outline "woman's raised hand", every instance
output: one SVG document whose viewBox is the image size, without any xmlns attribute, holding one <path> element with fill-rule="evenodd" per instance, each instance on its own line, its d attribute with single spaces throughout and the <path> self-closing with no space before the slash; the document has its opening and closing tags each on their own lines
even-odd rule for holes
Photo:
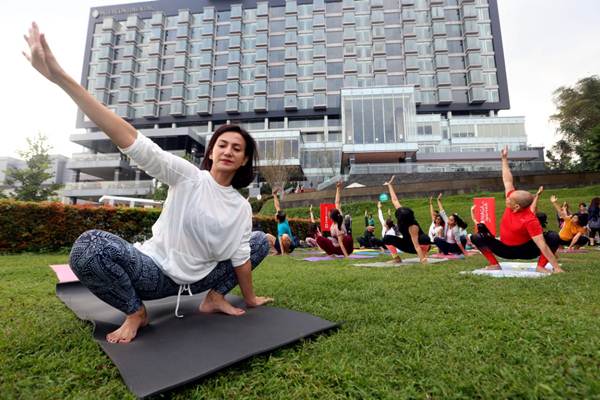
<svg viewBox="0 0 600 400">
<path fill-rule="evenodd" d="M 437 197 L 437 199 L 439 202 L 442 198 L 443 194 L 441 193 L 439 193 Z"/>
<path fill-rule="evenodd" d="M 391 185 L 395 177 L 395 175 L 394 175 L 388 180 L 390 181 L 385 182 L 384 185 L 387 186 Z"/>
<path fill-rule="evenodd" d="M 52 82 L 57 83 L 59 78 L 64 72 L 56 60 L 48 45 L 44 34 L 40 33 L 37 25 L 34 21 L 29 29 L 28 35 L 23 35 L 28 44 L 30 53 L 22 52 L 27 59 L 36 70 L 45 77 Z"/>
</svg>

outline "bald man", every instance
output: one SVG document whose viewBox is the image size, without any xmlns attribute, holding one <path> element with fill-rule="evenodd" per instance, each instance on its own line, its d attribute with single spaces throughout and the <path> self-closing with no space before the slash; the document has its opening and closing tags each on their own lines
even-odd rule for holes
<svg viewBox="0 0 600 400">
<path fill-rule="evenodd" d="M 471 236 L 472 242 L 488 260 L 489 264 L 486 268 L 494 270 L 501 269 L 495 255 L 507 259 L 531 259 L 539 257 L 536 270 L 547 274 L 545 267 L 550 262 L 555 273 L 564 272 L 559 266 L 555 253 L 559 246 L 560 239 L 556 232 L 543 232 L 543 229 L 532 208 L 535 198 L 531 193 L 521 190 L 516 190 L 513 184 L 513 177 L 508 162 L 508 151 L 505 147 L 501 152 L 502 166 L 502 175 L 506 197 L 506 208 L 501 220 L 500 229 L 500 240 L 496 239 L 483 224 L 478 224 L 478 233 Z"/>
</svg>

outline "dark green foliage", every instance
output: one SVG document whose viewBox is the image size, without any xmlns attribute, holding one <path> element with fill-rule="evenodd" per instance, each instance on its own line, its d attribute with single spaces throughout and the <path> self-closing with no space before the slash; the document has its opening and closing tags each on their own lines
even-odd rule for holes
<svg viewBox="0 0 600 400">
<path fill-rule="evenodd" d="M 10 167 L 6 170 L 6 184 L 10 186 L 15 186 L 14 191 L 10 196 L 16 199 L 23 201 L 44 201 L 56 195 L 62 185 L 55 183 L 44 183 L 54 177 L 53 174 L 48 172 L 51 162 L 48 152 L 51 148 L 47 143 L 47 139 L 43 134 L 39 134 L 32 138 L 27 138 L 28 149 L 18 153 L 25 161 L 28 167 L 21 169 Z"/>
<path fill-rule="evenodd" d="M 558 111 L 550 118 L 559 124 L 558 132 L 563 136 L 547 153 L 552 167 L 558 169 L 593 170 L 598 170 L 597 158 L 591 156 L 600 153 L 600 141 L 594 132 L 600 125 L 600 77 L 596 75 L 579 80 L 574 87 L 560 87 L 554 93 L 554 101 Z"/>
<path fill-rule="evenodd" d="M 152 236 L 151 227 L 160 215 L 160 210 L 154 209 L 110 207 L 68 206 L 59 203 L 45 202 L 41 203 L 29 202 L 22 202 L 11 200 L 0 200 L 0 252 L 53 251 L 69 248 L 80 234 L 90 229 L 98 229 L 108 231 L 117 235 L 130 242 L 142 241 Z M 255 223 L 265 227 L 265 232 L 276 233 L 276 225 L 274 217 L 256 217 Z M 306 235 L 308 228 L 308 220 L 291 219 L 290 224 L 296 235 Z"/>
</svg>

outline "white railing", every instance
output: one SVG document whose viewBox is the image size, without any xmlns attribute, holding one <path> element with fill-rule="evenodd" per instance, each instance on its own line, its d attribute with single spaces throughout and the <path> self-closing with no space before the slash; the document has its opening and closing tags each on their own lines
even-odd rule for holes
<svg viewBox="0 0 600 400">
<path fill-rule="evenodd" d="M 116 161 L 121 160 L 121 153 L 100 153 L 96 154 L 86 153 L 76 153 L 72 155 L 71 161 Z"/>
<path fill-rule="evenodd" d="M 470 172 L 501 171 L 501 162 L 490 162 L 488 163 L 457 163 L 453 164 L 431 163 L 382 164 L 352 164 L 350 170 L 350 175 L 382 174 L 407 173 L 426 173 L 449 172 Z M 545 163 L 541 161 L 527 161 L 523 162 L 510 162 L 512 171 L 540 171 L 545 169 Z"/>
<path fill-rule="evenodd" d="M 100 190 L 123 189 L 152 189 L 153 185 L 152 181 L 97 181 L 93 182 L 76 182 L 66 183 L 63 188 L 63 190 L 86 190 L 95 189 Z"/>
</svg>

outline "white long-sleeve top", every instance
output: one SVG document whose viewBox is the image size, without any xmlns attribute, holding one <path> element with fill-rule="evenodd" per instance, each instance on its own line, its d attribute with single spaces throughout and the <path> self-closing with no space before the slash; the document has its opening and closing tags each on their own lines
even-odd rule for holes
<svg viewBox="0 0 600 400">
<path fill-rule="evenodd" d="M 148 138 L 138 132 L 135 142 L 127 148 L 121 150 L 137 163 L 140 168 L 153 177 L 169 186 L 168 194 L 161 213 L 152 228 L 153 237 L 141 244 L 136 242 L 134 246 L 154 260 L 167 275 L 179 284 L 187 284 L 196 282 L 208 275 L 219 261 L 230 260 L 235 267 L 243 265 L 250 258 L 250 247 L 249 242 L 252 226 L 252 213 L 250 204 L 231 186 L 226 187 L 218 184 L 206 170 L 201 170 L 189 162 L 162 149 Z"/>
</svg>

